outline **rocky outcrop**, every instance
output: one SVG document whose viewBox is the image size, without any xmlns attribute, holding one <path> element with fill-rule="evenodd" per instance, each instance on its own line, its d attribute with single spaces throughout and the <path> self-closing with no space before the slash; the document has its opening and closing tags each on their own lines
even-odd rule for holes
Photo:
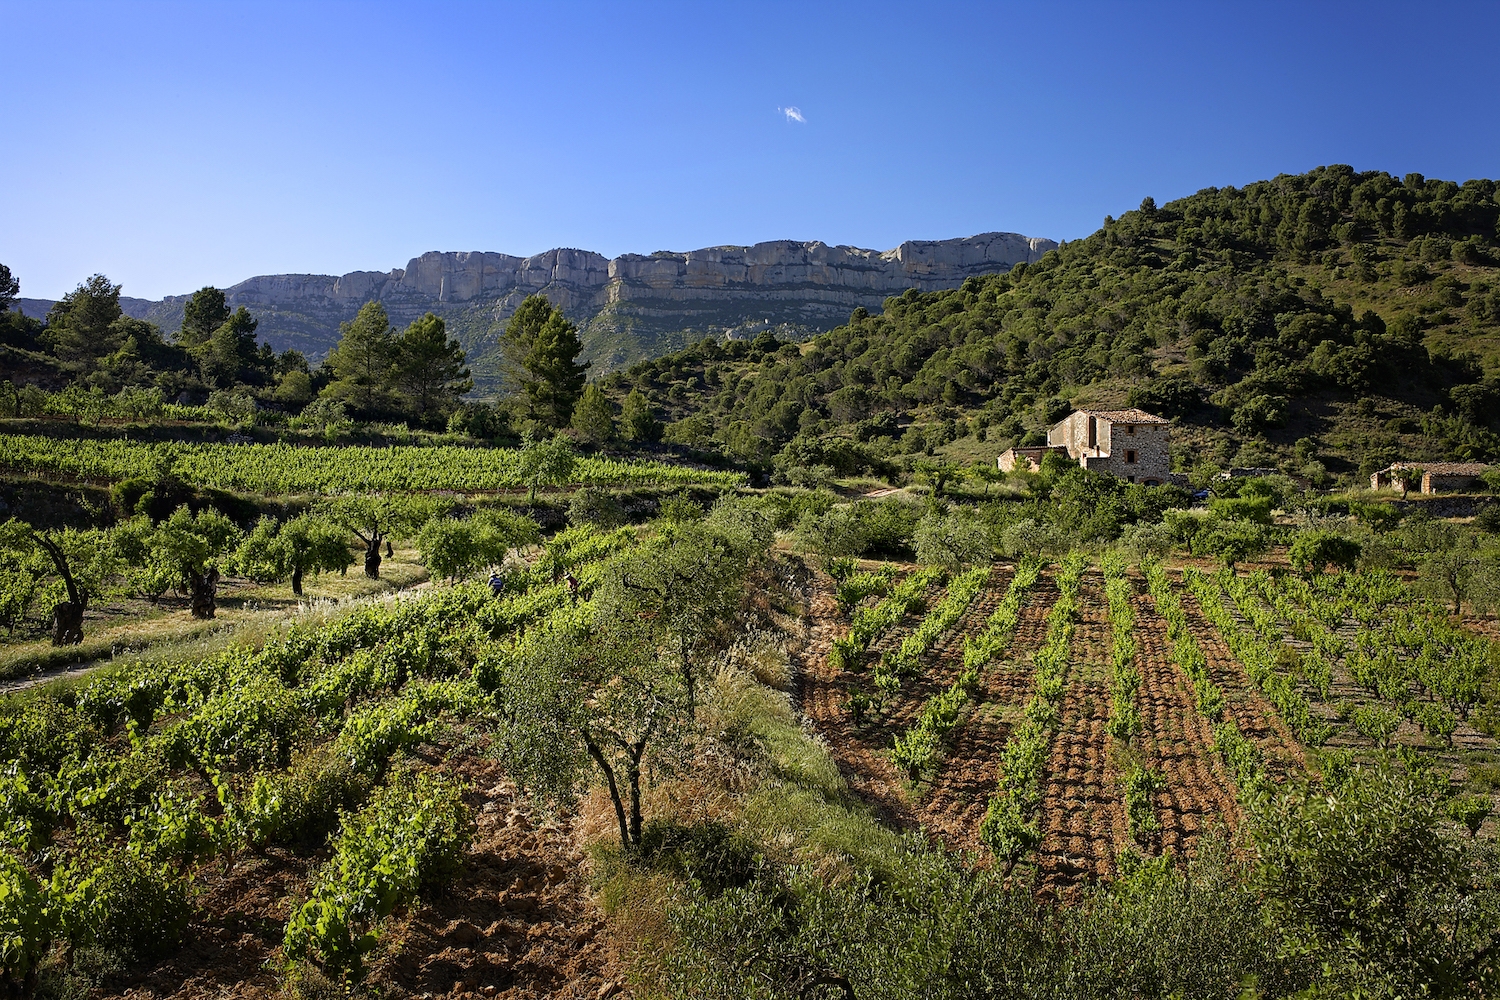
<svg viewBox="0 0 1500 1000">
<path fill-rule="evenodd" d="M 666 298 L 675 300 L 712 299 L 718 294 L 793 291 L 815 298 L 826 292 L 842 299 L 883 297 L 915 287 L 925 290 L 953 287 L 970 275 L 1009 270 L 1015 263 L 1035 261 L 1056 243 L 1002 232 L 946 241 L 911 241 L 884 252 L 812 242 L 774 241 L 747 247 L 715 247 L 681 253 L 627 254 L 611 260 L 589 251 L 558 249 L 524 259 L 497 253 L 429 252 L 388 273 L 356 272 L 336 278 L 290 275 L 255 277 L 229 290 L 248 305 L 263 296 L 279 299 L 311 294 L 360 304 L 372 298 L 462 303 L 481 298 L 504 298 L 517 291 L 529 294 L 554 289 L 568 301 L 553 300 L 565 309 L 602 308 L 606 303 Z"/>
<path fill-rule="evenodd" d="M 259 334 L 279 350 L 297 348 L 316 360 L 337 342 L 338 328 L 370 300 L 381 300 L 395 323 L 403 325 L 430 310 L 444 316 L 471 354 L 481 384 L 488 371 L 486 353 L 514 309 L 528 294 L 543 293 L 582 327 L 586 353 L 599 371 L 646 357 L 712 332 L 747 335 L 769 327 L 803 335 L 834 327 L 859 305 L 877 312 L 886 298 L 914 287 L 923 291 L 958 287 L 968 276 L 1006 271 L 1018 263 L 1036 261 L 1057 243 L 1010 233 L 989 233 L 960 239 L 906 242 L 887 252 L 790 240 L 608 258 L 585 250 L 557 249 L 525 258 L 489 252 L 427 252 L 392 271 L 354 271 L 340 276 L 289 274 L 255 276 L 225 290 L 231 307 L 245 306 L 260 319 Z M 172 296 L 160 301 L 122 300 L 128 313 L 176 330 L 187 296 Z"/>
</svg>

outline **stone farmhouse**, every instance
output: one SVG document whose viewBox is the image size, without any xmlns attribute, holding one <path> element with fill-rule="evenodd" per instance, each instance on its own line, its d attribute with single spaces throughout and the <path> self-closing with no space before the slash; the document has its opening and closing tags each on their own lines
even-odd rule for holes
<svg viewBox="0 0 1500 1000">
<path fill-rule="evenodd" d="M 1480 476 L 1490 467 L 1482 463 L 1466 463 L 1434 462 L 1430 463 L 1400 462 L 1378 471 L 1371 476 L 1370 488 L 1374 490 L 1385 489 L 1401 489 L 1395 473 L 1403 469 L 1418 468 L 1422 470 L 1420 493 L 1431 494 L 1441 492 L 1457 492 L 1471 489 L 1479 482 Z"/>
<path fill-rule="evenodd" d="M 1039 466 L 1042 458 L 1048 452 L 1062 453 L 1085 469 L 1107 472 L 1132 483 L 1163 485 L 1170 481 L 1169 421 L 1138 408 L 1114 410 L 1078 410 L 1050 429 L 1047 446 L 1014 448 L 999 456 L 997 463 L 1001 470 L 1008 471 L 1016 467 Z"/>
</svg>

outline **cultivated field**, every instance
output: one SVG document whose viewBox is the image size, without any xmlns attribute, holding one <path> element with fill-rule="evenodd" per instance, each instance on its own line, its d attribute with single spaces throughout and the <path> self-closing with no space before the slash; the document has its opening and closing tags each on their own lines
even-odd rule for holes
<svg viewBox="0 0 1500 1000">
<path fill-rule="evenodd" d="M 1242 803 L 1264 785 L 1373 759 L 1378 750 L 1394 750 L 1419 768 L 1490 796 L 1500 745 L 1473 725 L 1486 672 L 1483 645 L 1434 607 L 1409 597 L 1399 580 L 1377 573 L 1315 579 L 1267 573 L 1204 572 L 1071 558 L 1059 565 L 998 564 L 984 572 L 947 578 L 906 566 L 867 564 L 843 583 L 827 579 L 813 611 L 826 619 L 832 654 L 815 661 L 803 685 L 804 707 L 828 740 L 849 782 L 889 818 L 969 853 L 980 866 L 1035 867 L 1041 888 L 1056 892 L 1116 873 L 1122 853 L 1191 855 L 1205 834 L 1234 835 L 1243 819 Z M 873 593 L 863 577 L 886 577 Z M 1010 821 L 985 820 L 1008 810 Z"/>
</svg>

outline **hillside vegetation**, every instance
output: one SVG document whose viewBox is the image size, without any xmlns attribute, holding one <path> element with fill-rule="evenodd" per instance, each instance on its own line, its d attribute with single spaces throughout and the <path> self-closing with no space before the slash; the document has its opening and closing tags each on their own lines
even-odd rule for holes
<svg viewBox="0 0 1500 1000">
<path fill-rule="evenodd" d="M 1395 459 L 1488 461 L 1500 456 L 1500 257 L 1495 180 L 1432 181 L 1335 165 L 1237 188 L 1210 188 L 1159 207 L 1151 199 L 1092 234 L 1005 274 L 968 279 L 959 290 L 893 296 L 879 316 L 857 308 L 846 324 L 803 345 L 783 343 L 766 334 L 750 344 L 705 342 L 609 376 L 604 385 L 617 398 L 637 390 L 670 419 L 665 440 L 724 452 L 745 463 L 784 472 L 823 465 L 830 474 L 885 470 L 924 454 L 987 462 L 1011 443 L 1041 443 L 1046 427 L 1078 405 L 1138 405 L 1175 419 L 1178 464 L 1276 465 L 1320 482 L 1371 472 Z"/>
<path fill-rule="evenodd" d="M 544 296 L 523 300 L 495 345 L 518 391 L 497 405 L 466 400 L 468 356 L 436 314 L 397 330 L 377 301 L 346 323 L 326 365 L 256 346 L 256 318 L 204 288 L 185 337 L 122 316 L 116 284 L 92 278 L 41 324 L 6 311 L 0 391 L 0 986 L 6 996 L 345 997 L 827 998 L 1470 997 L 1500 995 L 1500 504 L 1490 495 L 1386 502 L 1366 492 L 1321 493 L 1280 474 L 1214 479 L 1205 494 L 1126 481 L 1049 454 L 1036 470 L 997 475 L 993 456 L 1078 405 L 1131 403 L 1170 415 L 1183 472 L 1272 462 L 1323 482 L 1399 456 L 1496 458 L 1496 188 L 1327 170 L 1141 209 L 1015 273 L 975 278 L 954 292 L 903 295 L 810 343 L 713 341 L 590 383 L 578 327 Z M 873 491 L 866 472 L 930 487 Z M 764 490 L 746 470 L 792 484 Z"/>
</svg>

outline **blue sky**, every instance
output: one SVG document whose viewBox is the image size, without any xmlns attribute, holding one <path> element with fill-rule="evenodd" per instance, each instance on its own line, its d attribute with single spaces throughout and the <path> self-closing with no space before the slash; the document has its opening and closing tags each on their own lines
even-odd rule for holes
<svg viewBox="0 0 1500 1000">
<path fill-rule="evenodd" d="M 0 3 L 0 107 L 9 143 L 0 163 L 0 258 L 22 281 L 22 296 L 56 297 L 96 271 L 124 284 L 126 295 L 157 297 L 264 273 L 387 270 L 426 250 L 492 250 L 524 255 L 563 245 L 613 254 L 792 238 L 875 247 L 996 230 L 1075 239 L 1151 195 L 1161 202 L 1209 186 L 1235 185 L 1332 162 L 1453 179 L 1500 176 L 1500 105 L 1495 90 L 1500 3 L 1092 4 L 572 3 Z"/>
</svg>

